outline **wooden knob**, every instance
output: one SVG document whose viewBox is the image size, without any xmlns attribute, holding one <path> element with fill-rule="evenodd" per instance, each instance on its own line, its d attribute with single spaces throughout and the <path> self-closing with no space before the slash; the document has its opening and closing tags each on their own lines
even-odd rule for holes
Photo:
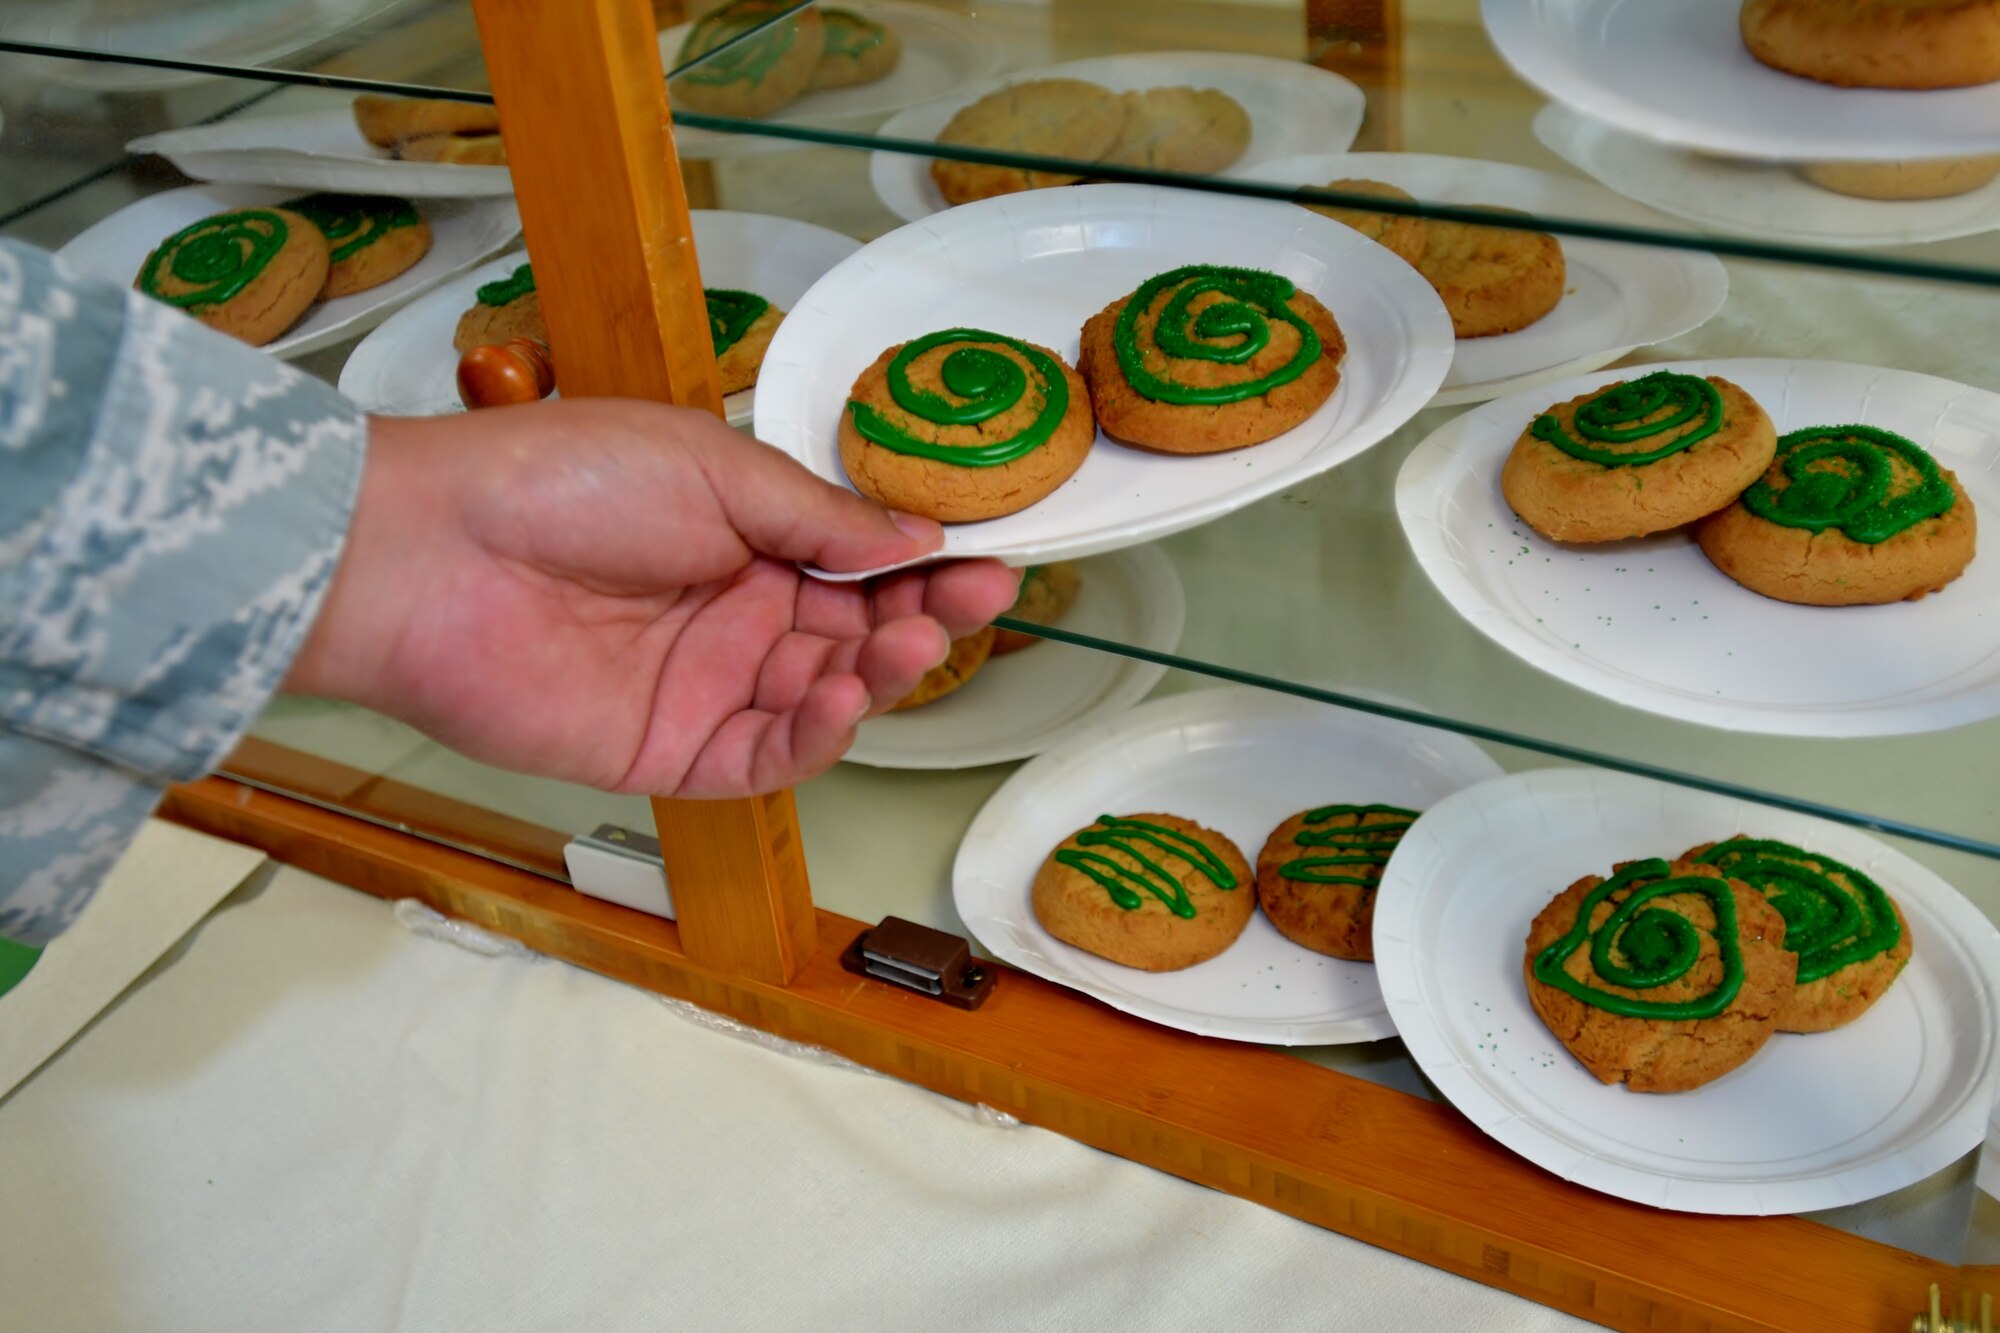
<svg viewBox="0 0 2000 1333">
<path fill-rule="evenodd" d="M 547 346 L 528 337 L 513 337 L 503 344 L 475 346 L 463 355 L 457 369 L 457 384 L 461 401 L 470 409 L 533 402 L 547 396 L 555 387 L 555 372 Z"/>
</svg>

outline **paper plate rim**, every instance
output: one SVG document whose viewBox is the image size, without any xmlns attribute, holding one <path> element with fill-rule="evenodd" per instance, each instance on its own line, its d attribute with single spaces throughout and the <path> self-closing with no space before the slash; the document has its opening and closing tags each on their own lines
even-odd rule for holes
<svg viewBox="0 0 2000 1333">
<path fill-rule="evenodd" d="M 1487 1135 L 1545 1171 L 1602 1193 L 1674 1211 L 1739 1216 L 1806 1212 L 1863 1202 L 1922 1181 L 1981 1143 L 2000 1079 L 2000 930 L 1941 876 L 1857 828 L 1641 777 L 1585 767 L 1553 767 L 1506 774 L 1449 795 L 1426 813 L 1438 817 L 1428 830 L 1415 827 L 1404 841 L 1420 852 L 1462 819 L 1487 827 L 1482 811 L 1498 794 L 1543 789 L 1576 791 L 1600 808 L 1607 800 L 1657 805 L 1663 794 L 1746 809 L 1771 809 L 1771 819 L 1813 827 L 1846 859 L 1861 860 L 1843 848 L 1849 841 L 1873 848 L 1872 873 L 1884 859 L 1895 864 L 1897 901 L 1948 920 L 1954 929 L 1938 933 L 1953 942 L 1989 998 L 1982 1029 L 1983 1066 L 1977 1075 L 1962 1085 L 1939 1121 L 1913 1143 L 1873 1153 L 1857 1163 L 1780 1180 L 1721 1181 L 1680 1177 L 1583 1155 L 1492 1091 L 1454 1052 L 1445 1024 L 1424 1001 L 1423 971 L 1411 954 L 1414 914 L 1431 891 L 1431 880 L 1411 887 L 1408 857 L 1401 875 L 1392 856 L 1376 906 L 1377 958 L 1385 1000 L 1409 1055 L 1447 1100 Z M 1605 1085 L 1606 1096 L 1648 1096 Z M 1884 1163 L 1900 1163 L 1899 1170 L 1884 1173 Z M 1827 1040 L 1828 1033 L 1795 1040 Z M 1674 1096 L 1697 1099 L 1700 1090 Z"/>
</svg>

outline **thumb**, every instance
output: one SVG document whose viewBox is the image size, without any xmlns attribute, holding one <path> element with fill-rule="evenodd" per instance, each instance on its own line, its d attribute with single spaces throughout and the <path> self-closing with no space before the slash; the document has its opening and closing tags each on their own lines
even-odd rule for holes
<svg viewBox="0 0 2000 1333">
<path fill-rule="evenodd" d="M 863 570 L 905 563 L 939 550 L 943 543 L 943 529 L 935 520 L 889 509 L 846 488 L 829 483 L 780 450 L 731 432 L 731 438 L 703 451 L 703 469 L 728 521 L 746 544 L 762 555 L 836 571 Z"/>
</svg>

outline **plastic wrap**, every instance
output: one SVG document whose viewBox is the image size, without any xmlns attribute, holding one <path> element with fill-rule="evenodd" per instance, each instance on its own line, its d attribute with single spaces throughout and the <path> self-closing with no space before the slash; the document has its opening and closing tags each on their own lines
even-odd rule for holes
<svg viewBox="0 0 2000 1333">
<path fill-rule="evenodd" d="M 530 961 L 543 961 L 545 956 L 514 940 L 463 921 L 448 918 L 413 898 L 396 901 L 392 913 L 398 922 L 415 935 L 448 943 L 482 956 L 519 958 Z M 746 1041 L 778 1054 L 826 1066 L 850 1070 L 875 1077 L 886 1077 L 828 1049 L 782 1038 L 681 1000 L 659 996 L 659 1002 L 682 1019 L 714 1032 Z M 976 1123 L 995 1128 L 1013 1128 L 1021 1124 L 1017 1117 L 983 1104 L 967 1104 L 939 1096 L 939 1102 Z"/>
<path fill-rule="evenodd" d="M 662 996 L 659 1001 L 683 1019 L 709 1030 L 745 1041 L 776 1053 L 833 1068 L 839 1068 L 878 1078 L 888 1077 L 827 1048 L 802 1043 L 778 1036 L 684 1001 Z M 938 1094 L 937 1101 L 973 1122 L 994 1128 L 1015 1128 L 1022 1123 L 1016 1116 L 981 1103 L 968 1104 Z"/>
<path fill-rule="evenodd" d="M 539 962 L 545 957 L 517 941 L 463 921 L 446 917 L 415 899 L 399 899 L 392 908 L 395 919 L 413 934 L 445 942 L 486 957 L 513 957 Z"/>
</svg>

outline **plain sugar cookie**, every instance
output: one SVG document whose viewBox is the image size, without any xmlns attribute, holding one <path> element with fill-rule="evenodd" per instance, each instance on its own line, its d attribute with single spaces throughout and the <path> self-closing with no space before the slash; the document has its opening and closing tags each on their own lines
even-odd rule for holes
<svg viewBox="0 0 2000 1333">
<path fill-rule="evenodd" d="M 1740 30 L 1747 49 L 1761 63 L 1783 72 L 1839 86 L 1899 89 L 1938 89 L 1982 84 L 2000 79 L 2000 0 L 1746 0 L 1740 12 Z"/>
</svg>

